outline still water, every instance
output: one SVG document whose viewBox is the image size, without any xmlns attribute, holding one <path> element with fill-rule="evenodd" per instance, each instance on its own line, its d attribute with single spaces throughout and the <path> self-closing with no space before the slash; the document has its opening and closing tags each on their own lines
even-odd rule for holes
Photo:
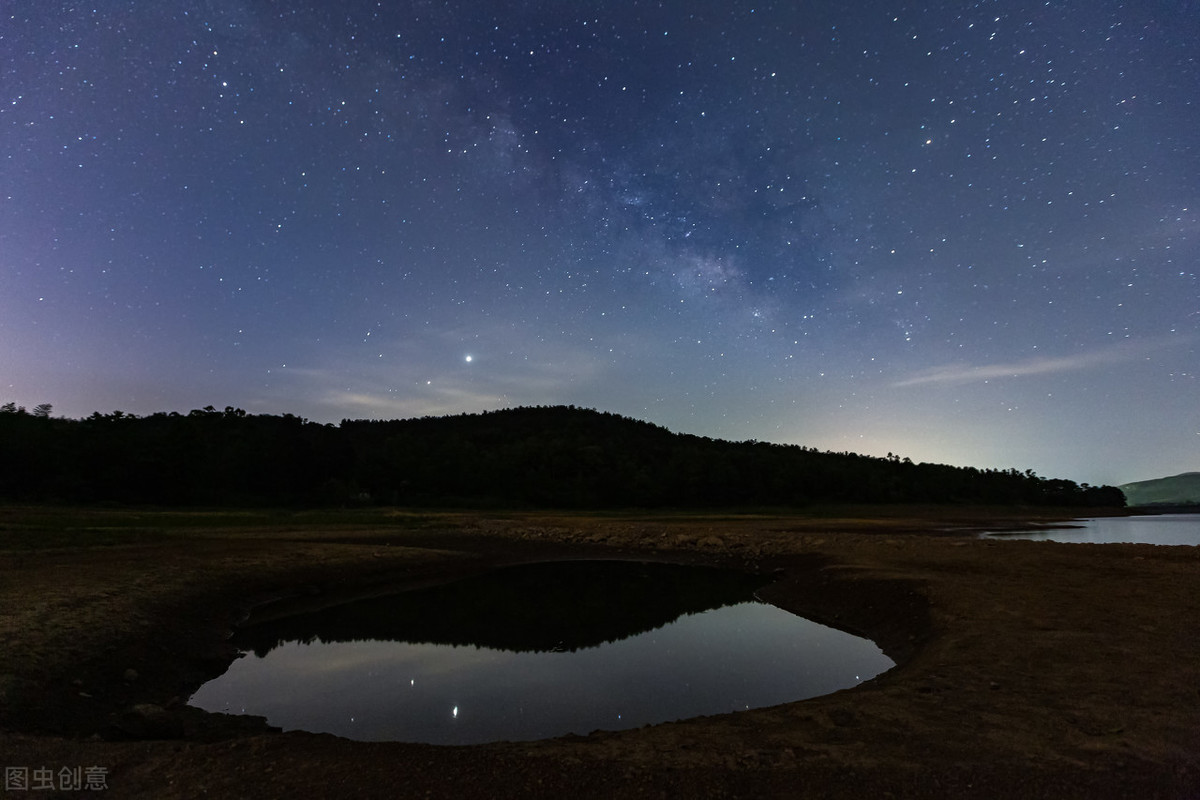
<svg viewBox="0 0 1200 800">
<path fill-rule="evenodd" d="M 1164 514 L 1154 515 L 1098 518 L 1074 520 L 1069 524 L 1075 527 L 1032 532 L 990 532 L 987 537 L 1086 543 L 1146 543 L 1164 545 L 1200 545 L 1200 514 Z"/>
<path fill-rule="evenodd" d="M 248 625 L 235 640 L 248 652 L 223 675 L 199 688 L 189 704 L 211 711 L 260 715 L 279 728 L 331 733 L 358 740 L 469 744 L 503 740 L 531 740 L 600 729 L 617 730 L 665 721 L 772 705 L 834 692 L 873 677 L 894 665 L 873 642 L 817 624 L 752 598 L 761 580 L 737 573 L 702 568 L 626 562 L 566 562 L 515 567 L 437 587 L 342 605 L 319 613 Z"/>
</svg>

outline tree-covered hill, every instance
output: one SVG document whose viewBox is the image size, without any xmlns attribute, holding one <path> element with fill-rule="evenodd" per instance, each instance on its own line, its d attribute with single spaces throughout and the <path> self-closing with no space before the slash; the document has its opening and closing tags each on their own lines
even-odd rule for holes
<svg viewBox="0 0 1200 800">
<path fill-rule="evenodd" d="M 1177 475 L 1125 484 L 1119 487 L 1127 497 L 1131 506 L 1162 506 L 1166 505 L 1185 506 L 1200 506 L 1200 472 L 1187 472 Z"/>
<path fill-rule="evenodd" d="M 291 415 L 254 415 L 232 408 L 137 416 L 116 412 L 75 420 L 51 417 L 48 405 L 29 413 L 10 404 L 0 407 L 0 499 L 48 502 L 109 502 L 172 505 L 333 505 L 358 504 L 547 507 L 567 508 L 801 506 L 813 503 L 967 503 L 1077 506 L 1123 506 L 1121 490 L 1035 476 L 1032 471 L 978 469 L 820 451 L 793 445 L 725 441 L 674 433 L 650 423 L 575 406 L 527 407 L 478 414 L 385 421 L 343 420 L 339 426 L 319 424 Z"/>
</svg>

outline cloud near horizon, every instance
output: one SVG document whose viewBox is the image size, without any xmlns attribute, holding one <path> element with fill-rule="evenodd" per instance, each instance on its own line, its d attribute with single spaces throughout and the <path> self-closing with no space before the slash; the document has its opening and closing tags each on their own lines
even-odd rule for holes
<svg viewBox="0 0 1200 800">
<path fill-rule="evenodd" d="M 960 364 L 949 364 L 926 369 L 893 383 L 893 387 L 901 387 L 932 384 L 960 384 L 1004 378 L 1011 378 L 1074 371 L 1131 360 L 1163 345 L 1159 344 L 1153 347 L 1121 345 L 1071 356 L 1049 357 L 1037 357 L 1014 362 L 980 365 Z"/>
</svg>

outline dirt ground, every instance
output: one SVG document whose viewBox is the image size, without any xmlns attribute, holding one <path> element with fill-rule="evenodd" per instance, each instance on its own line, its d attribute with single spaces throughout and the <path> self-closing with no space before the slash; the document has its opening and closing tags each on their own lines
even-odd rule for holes
<svg viewBox="0 0 1200 800">
<path fill-rule="evenodd" d="M 980 540 L 970 530 L 1004 524 L 997 511 L 894 508 L 797 515 L 624 516 L 457 514 L 185 514 L 0 508 L 0 759 L 8 796 L 77 796 L 69 770 L 89 767 L 111 797 L 482 797 L 1103 798 L 1200 797 L 1200 548 Z M 576 557 L 635 558 L 733 566 L 780 576 L 768 591 L 772 602 L 816 620 L 874 639 L 898 666 L 850 690 L 781 706 L 582 737 L 464 747 L 352 742 L 327 735 L 274 732 L 257 719 L 208 714 L 185 705 L 190 692 L 225 669 L 235 655 L 227 635 L 253 605 L 286 596 L 323 604 L 384 587 L 412 586 L 496 565 Z M 29 790 L 14 788 L 24 773 Z"/>
</svg>

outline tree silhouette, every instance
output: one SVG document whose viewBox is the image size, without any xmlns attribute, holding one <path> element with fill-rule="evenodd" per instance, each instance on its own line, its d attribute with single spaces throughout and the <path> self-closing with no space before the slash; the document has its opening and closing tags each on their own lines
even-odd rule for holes
<svg viewBox="0 0 1200 800">
<path fill-rule="evenodd" d="M 339 426 L 317 424 L 293 415 L 254 415 L 232 406 L 138 416 L 117 411 L 76 420 L 51 418 L 49 404 L 39 405 L 32 414 L 10 402 L 0 406 L 0 498 L 11 500 L 142 503 L 174 505 L 355 505 L 362 504 L 602 508 L 643 507 L 801 506 L 811 503 L 964 503 L 1076 506 L 1123 506 L 1121 490 L 1039 477 L 1030 470 L 985 470 L 921 463 L 893 455 L 882 458 L 751 441 L 731 442 L 674 433 L 650 423 L 588 409 L 569 407 L 531 407 L 449 417 L 383 421 L 343 420 Z"/>
</svg>

